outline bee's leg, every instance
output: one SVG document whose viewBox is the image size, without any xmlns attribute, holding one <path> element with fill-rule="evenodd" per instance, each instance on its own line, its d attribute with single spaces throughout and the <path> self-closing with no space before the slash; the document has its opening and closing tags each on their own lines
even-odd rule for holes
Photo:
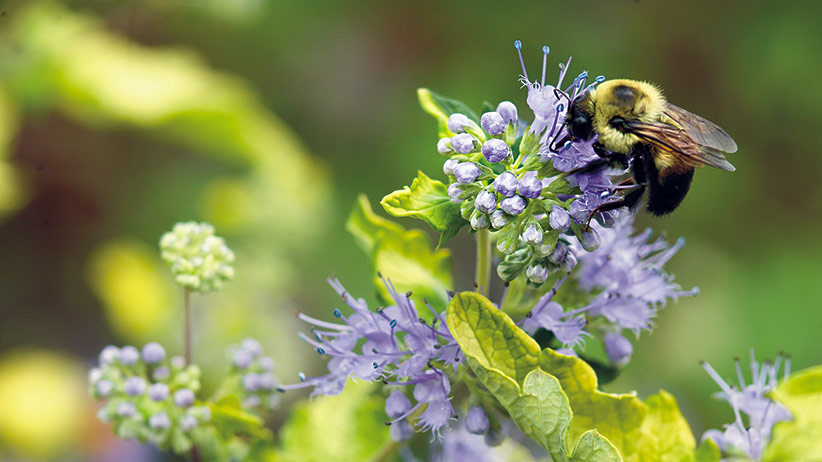
<svg viewBox="0 0 822 462">
<path fill-rule="evenodd" d="M 557 142 L 553 143 L 554 144 L 549 145 L 549 150 L 553 153 L 559 153 L 559 148 L 557 147 L 561 147 L 564 146 L 567 142 L 576 140 L 575 139 L 570 133 L 564 137 Z"/>
<path fill-rule="evenodd" d="M 628 157 L 623 154 L 617 153 L 607 150 L 604 146 L 597 142 L 592 145 L 594 152 L 601 158 L 607 161 L 610 166 L 614 167 L 618 166 L 624 169 L 628 169 Z"/>
<path fill-rule="evenodd" d="M 633 209 L 642 197 L 646 188 L 645 184 L 635 184 L 636 188 L 621 198 L 598 206 L 590 213 L 586 223 L 585 230 L 589 229 L 591 220 L 599 213 L 626 207 Z M 623 181 L 623 184 L 627 182 L 632 179 Z"/>
</svg>

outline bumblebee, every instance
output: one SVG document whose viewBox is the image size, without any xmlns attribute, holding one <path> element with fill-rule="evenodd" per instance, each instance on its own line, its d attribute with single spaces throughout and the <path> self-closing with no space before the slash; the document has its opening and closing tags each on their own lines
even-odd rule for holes
<svg viewBox="0 0 822 462">
<path fill-rule="evenodd" d="M 658 216 L 669 214 L 679 206 L 690 188 L 695 168 L 706 165 L 728 171 L 735 171 L 734 166 L 726 160 L 723 154 L 737 151 L 737 144 L 723 129 L 708 120 L 667 102 L 660 89 L 649 83 L 624 79 L 606 81 L 571 103 L 567 116 L 566 125 L 571 140 L 589 140 L 596 134 L 597 140 L 592 147 L 601 159 L 591 164 L 590 168 L 598 168 L 607 164 L 630 168 L 632 177 L 621 184 L 634 186 L 619 199 L 600 205 L 591 215 L 624 207 L 635 209 L 648 190 L 647 211 Z"/>
</svg>

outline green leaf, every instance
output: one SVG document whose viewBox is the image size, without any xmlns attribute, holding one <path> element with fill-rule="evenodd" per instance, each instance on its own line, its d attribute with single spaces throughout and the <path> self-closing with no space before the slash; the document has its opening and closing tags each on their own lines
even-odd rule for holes
<svg viewBox="0 0 822 462">
<path fill-rule="evenodd" d="M 571 356 L 566 356 L 549 349 L 544 349 L 540 357 L 540 367 L 557 378 L 569 399 L 574 415 L 570 436 L 574 440 L 587 430 L 595 429 L 612 443 L 627 460 L 633 460 L 628 457 L 637 452 L 637 448 L 642 446 L 640 427 L 647 412 L 647 406 L 634 395 L 625 394 L 621 395 L 609 394 L 597 390 L 597 380 L 594 370 L 581 359 Z"/>
<path fill-rule="evenodd" d="M 276 460 L 290 462 L 360 461 L 371 461 L 386 448 L 392 444 L 389 434 L 389 429 L 385 424 L 384 398 L 372 395 L 374 384 L 348 382 L 342 394 L 335 396 L 328 396 L 297 404 L 281 431 L 281 446 Z M 395 459 L 385 458 L 386 461 Z"/>
<path fill-rule="evenodd" d="M 390 280 L 399 293 L 411 291 L 418 306 L 426 299 L 435 307 L 444 307 L 448 304 L 447 291 L 452 288 L 451 269 L 451 254 L 447 249 L 434 250 L 426 234 L 419 230 L 406 230 L 397 224 L 376 215 L 371 208 L 366 196 L 361 195 L 347 222 L 347 228 L 353 235 L 371 260 L 375 286 L 382 303 L 391 303 L 392 298 L 378 274 Z M 420 310 L 421 315 L 426 316 L 427 310 Z"/>
<path fill-rule="evenodd" d="M 570 461 L 575 462 L 622 462 L 622 458 L 614 445 L 595 430 L 589 430 L 581 435 L 574 449 Z"/>
<path fill-rule="evenodd" d="M 242 409 L 238 400 L 234 397 L 219 401 L 218 403 L 209 403 L 212 417 L 211 421 L 216 428 L 227 438 L 236 435 L 244 435 L 253 439 L 270 439 L 271 435 L 265 424 L 263 419 Z"/>
<path fill-rule="evenodd" d="M 417 92 L 420 104 L 424 111 L 433 116 L 437 119 L 439 128 L 439 137 L 453 136 L 454 134 L 447 129 L 447 122 L 450 115 L 456 113 L 462 113 L 479 125 L 479 119 L 475 112 L 463 103 L 453 99 L 442 96 L 424 88 L 419 88 Z"/>
<path fill-rule="evenodd" d="M 427 223 L 435 230 L 442 234 L 439 246 L 443 244 L 456 235 L 460 228 L 468 223 L 460 215 L 460 205 L 452 202 L 449 198 L 446 185 L 439 181 L 433 180 L 419 170 L 418 177 L 414 179 L 410 187 L 406 186 L 402 189 L 393 192 L 382 199 L 381 204 L 387 213 L 399 217 L 411 217 L 421 219 Z"/>
<path fill-rule="evenodd" d="M 793 420 L 780 422 L 774 426 L 771 441 L 766 447 L 762 460 L 766 462 L 787 461 L 805 461 L 818 460 L 822 451 L 822 366 L 817 366 L 793 374 L 772 392 L 772 398 L 783 405 L 792 413 Z"/>
<path fill-rule="evenodd" d="M 721 456 L 718 446 L 710 439 L 705 439 L 695 452 L 694 457 L 694 462 L 720 462 Z"/>
</svg>

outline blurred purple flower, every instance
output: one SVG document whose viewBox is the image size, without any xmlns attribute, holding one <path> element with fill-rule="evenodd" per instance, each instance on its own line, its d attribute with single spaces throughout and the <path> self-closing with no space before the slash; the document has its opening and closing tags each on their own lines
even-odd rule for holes
<svg viewBox="0 0 822 462">
<path fill-rule="evenodd" d="M 301 338 L 315 347 L 320 354 L 330 356 L 327 375 L 309 378 L 301 374 L 301 383 L 279 386 L 280 390 L 314 387 L 313 395 L 335 395 L 342 391 L 349 377 L 395 385 L 413 385 L 416 404 L 400 415 L 390 415 L 393 423 L 404 419 L 425 403 L 426 407 L 416 424 L 438 435 L 455 414 L 450 402 L 450 382 L 446 374 L 433 366 L 433 362 L 441 362 L 455 371 L 463 358 L 458 346 L 448 330 L 442 315 L 427 305 L 433 316 L 433 323 L 422 320 L 409 294 L 398 294 L 390 281 L 382 280 L 396 304 L 374 311 L 369 310 L 364 300 L 351 297 L 337 279 L 330 279 L 329 283 L 354 312 L 346 317 L 339 309 L 334 309 L 334 316 L 341 320 L 341 324 L 322 321 L 300 313 L 297 317 L 312 325 L 313 337 L 300 334 Z M 392 403 L 386 408 L 390 412 L 398 407 Z M 398 401 L 399 397 L 392 395 L 392 401 Z"/>
<path fill-rule="evenodd" d="M 777 386 L 779 370 L 782 364 L 783 358 L 781 353 L 773 364 L 767 361 L 760 365 L 755 359 L 753 350 L 751 350 L 751 367 L 752 383 L 746 384 L 738 358 L 735 362 L 738 382 L 738 386 L 727 383 L 706 361 L 701 364 L 722 390 L 716 396 L 732 405 L 735 419 L 733 423 L 724 426 L 724 432 L 714 429 L 704 433 L 702 439 L 712 439 L 723 452 L 732 446 L 742 450 L 751 460 L 759 460 L 763 451 L 769 440 L 772 428 L 778 422 L 792 419 L 792 414 L 783 406 L 765 396 Z M 790 358 L 785 358 L 784 377 L 790 376 Z M 744 424 L 741 413 L 746 415 L 748 424 Z"/>
</svg>

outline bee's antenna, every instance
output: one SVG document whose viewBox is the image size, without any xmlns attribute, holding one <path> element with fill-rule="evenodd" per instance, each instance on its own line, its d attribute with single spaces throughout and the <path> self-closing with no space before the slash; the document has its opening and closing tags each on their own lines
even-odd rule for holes
<svg viewBox="0 0 822 462">
<path fill-rule="evenodd" d="M 547 62 L 547 56 L 550 52 L 550 48 L 546 45 L 544 46 L 543 47 L 543 54 L 542 73 L 541 84 L 543 88 L 545 85 L 546 70 Z"/>
<path fill-rule="evenodd" d="M 515 40 L 514 42 L 514 46 L 517 51 L 523 73 L 523 75 L 526 81 L 530 82 L 530 79 L 528 77 L 526 69 L 523 58 L 521 52 L 522 44 L 520 40 Z"/>
</svg>

